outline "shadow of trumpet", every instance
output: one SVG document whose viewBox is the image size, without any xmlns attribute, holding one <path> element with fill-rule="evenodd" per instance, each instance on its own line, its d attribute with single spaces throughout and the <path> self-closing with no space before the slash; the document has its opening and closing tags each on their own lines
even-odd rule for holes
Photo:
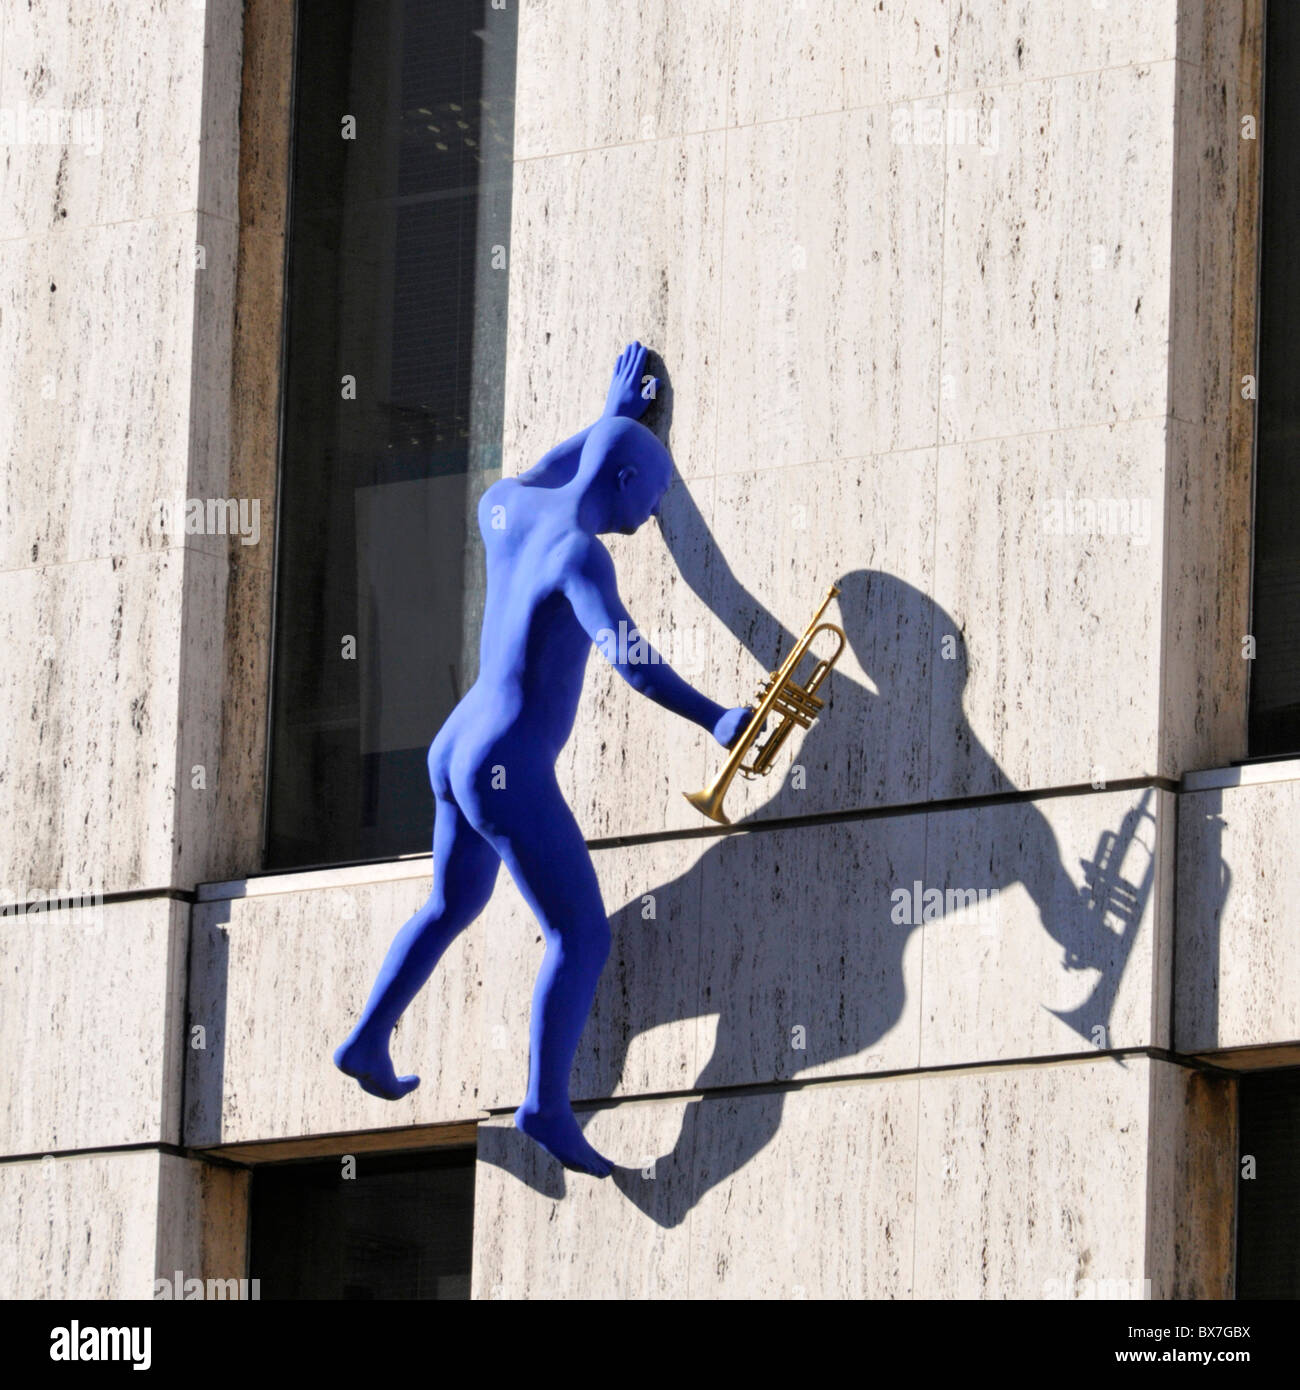
<svg viewBox="0 0 1300 1390">
<path fill-rule="evenodd" d="M 1118 831 L 1102 831 L 1092 860 L 1080 859 L 1085 877 L 1085 911 L 1092 923 L 1089 959 L 1074 950 L 1067 953 L 1067 964 L 1071 969 L 1098 968 L 1101 975 L 1086 1001 L 1072 1010 L 1049 1010 L 1094 1047 L 1107 1047 L 1111 1015 L 1154 883 L 1154 851 L 1156 823 L 1152 807 L 1155 789 L 1147 788 L 1137 805 L 1126 814 Z M 1138 834 L 1144 822 L 1149 822 L 1151 845 L 1144 844 Z"/>
</svg>

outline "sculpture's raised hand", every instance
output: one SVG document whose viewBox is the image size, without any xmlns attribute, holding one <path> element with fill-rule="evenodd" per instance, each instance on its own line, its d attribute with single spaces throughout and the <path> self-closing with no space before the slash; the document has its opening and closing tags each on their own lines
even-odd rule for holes
<svg viewBox="0 0 1300 1390">
<path fill-rule="evenodd" d="M 646 412 L 660 385 L 657 377 L 643 384 L 643 378 L 647 349 L 635 340 L 621 352 L 616 362 L 603 413 L 607 417 L 620 416 L 637 420 Z"/>
</svg>

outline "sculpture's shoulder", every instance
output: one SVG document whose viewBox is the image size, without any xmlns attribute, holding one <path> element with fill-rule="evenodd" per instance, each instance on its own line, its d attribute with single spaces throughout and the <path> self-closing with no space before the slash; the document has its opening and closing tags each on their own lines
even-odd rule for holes
<svg viewBox="0 0 1300 1390">
<path fill-rule="evenodd" d="M 523 487 L 515 477 L 504 477 L 491 484 L 483 493 L 477 505 L 477 517 L 480 533 L 486 543 L 508 532 L 508 521 L 518 495 Z"/>
<path fill-rule="evenodd" d="M 490 518 L 493 507 L 502 505 L 519 485 L 514 477 L 504 477 L 495 481 L 485 490 L 480 498 L 477 509 L 480 522 L 484 519 L 485 515 Z"/>
</svg>

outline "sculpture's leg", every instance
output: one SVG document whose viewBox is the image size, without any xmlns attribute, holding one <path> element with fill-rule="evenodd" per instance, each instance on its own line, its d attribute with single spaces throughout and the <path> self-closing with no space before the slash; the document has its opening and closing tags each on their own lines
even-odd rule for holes
<svg viewBox="0 0 1300 1390">
<path fill-rule="evenodd" d="M 333 1056 L 336 1064 L 370 1093 L 388 1099 L 398 1099 L 420 1084 L 416 1075 L 397 1077 L 389 1055 L 389 1039 L 397 1020 L 426 981 L 452 940 L 480 914 L 491 896 L 501 861 L 492 846 L 477 833 L 451 797 L 439 794 L 435 800 L 432 890 L 424 905 L 399 930 L 381 966 L 359 1023 Z"/>
<path fill-rule="evenodd" d="M 607 1176 L 613 1166 L 586 1141 L 571 1109 L 568 1077 L 610 948 L 611 936 L 596 877 L 581 831 L 550 771 L 531 780 L 527 796 L 514 803 L 520 809 L 513 813 L 501 807 L 486 830 L 542 927 L 546 949 L 534 990 L 530 1028 L 530 1067 L 526 1097 L 514 1116 L 517 1126 L 567 1167 L 598 1176 Z M 525 823 L 514 825 L 517 816 Z"/>
</svg>

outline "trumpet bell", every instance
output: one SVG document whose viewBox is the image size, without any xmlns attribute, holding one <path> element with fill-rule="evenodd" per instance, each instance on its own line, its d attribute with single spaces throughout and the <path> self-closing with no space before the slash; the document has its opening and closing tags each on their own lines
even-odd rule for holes
<svg viewBox="0 0 1300 1390">
<path fill-rule="evenodd" d="M 687 800 L 707 817 L 722 825 L 732 824 L 722 809 L 724 789 L 708 788 L 692 793 L 683 793 Z"/>
</svg>

